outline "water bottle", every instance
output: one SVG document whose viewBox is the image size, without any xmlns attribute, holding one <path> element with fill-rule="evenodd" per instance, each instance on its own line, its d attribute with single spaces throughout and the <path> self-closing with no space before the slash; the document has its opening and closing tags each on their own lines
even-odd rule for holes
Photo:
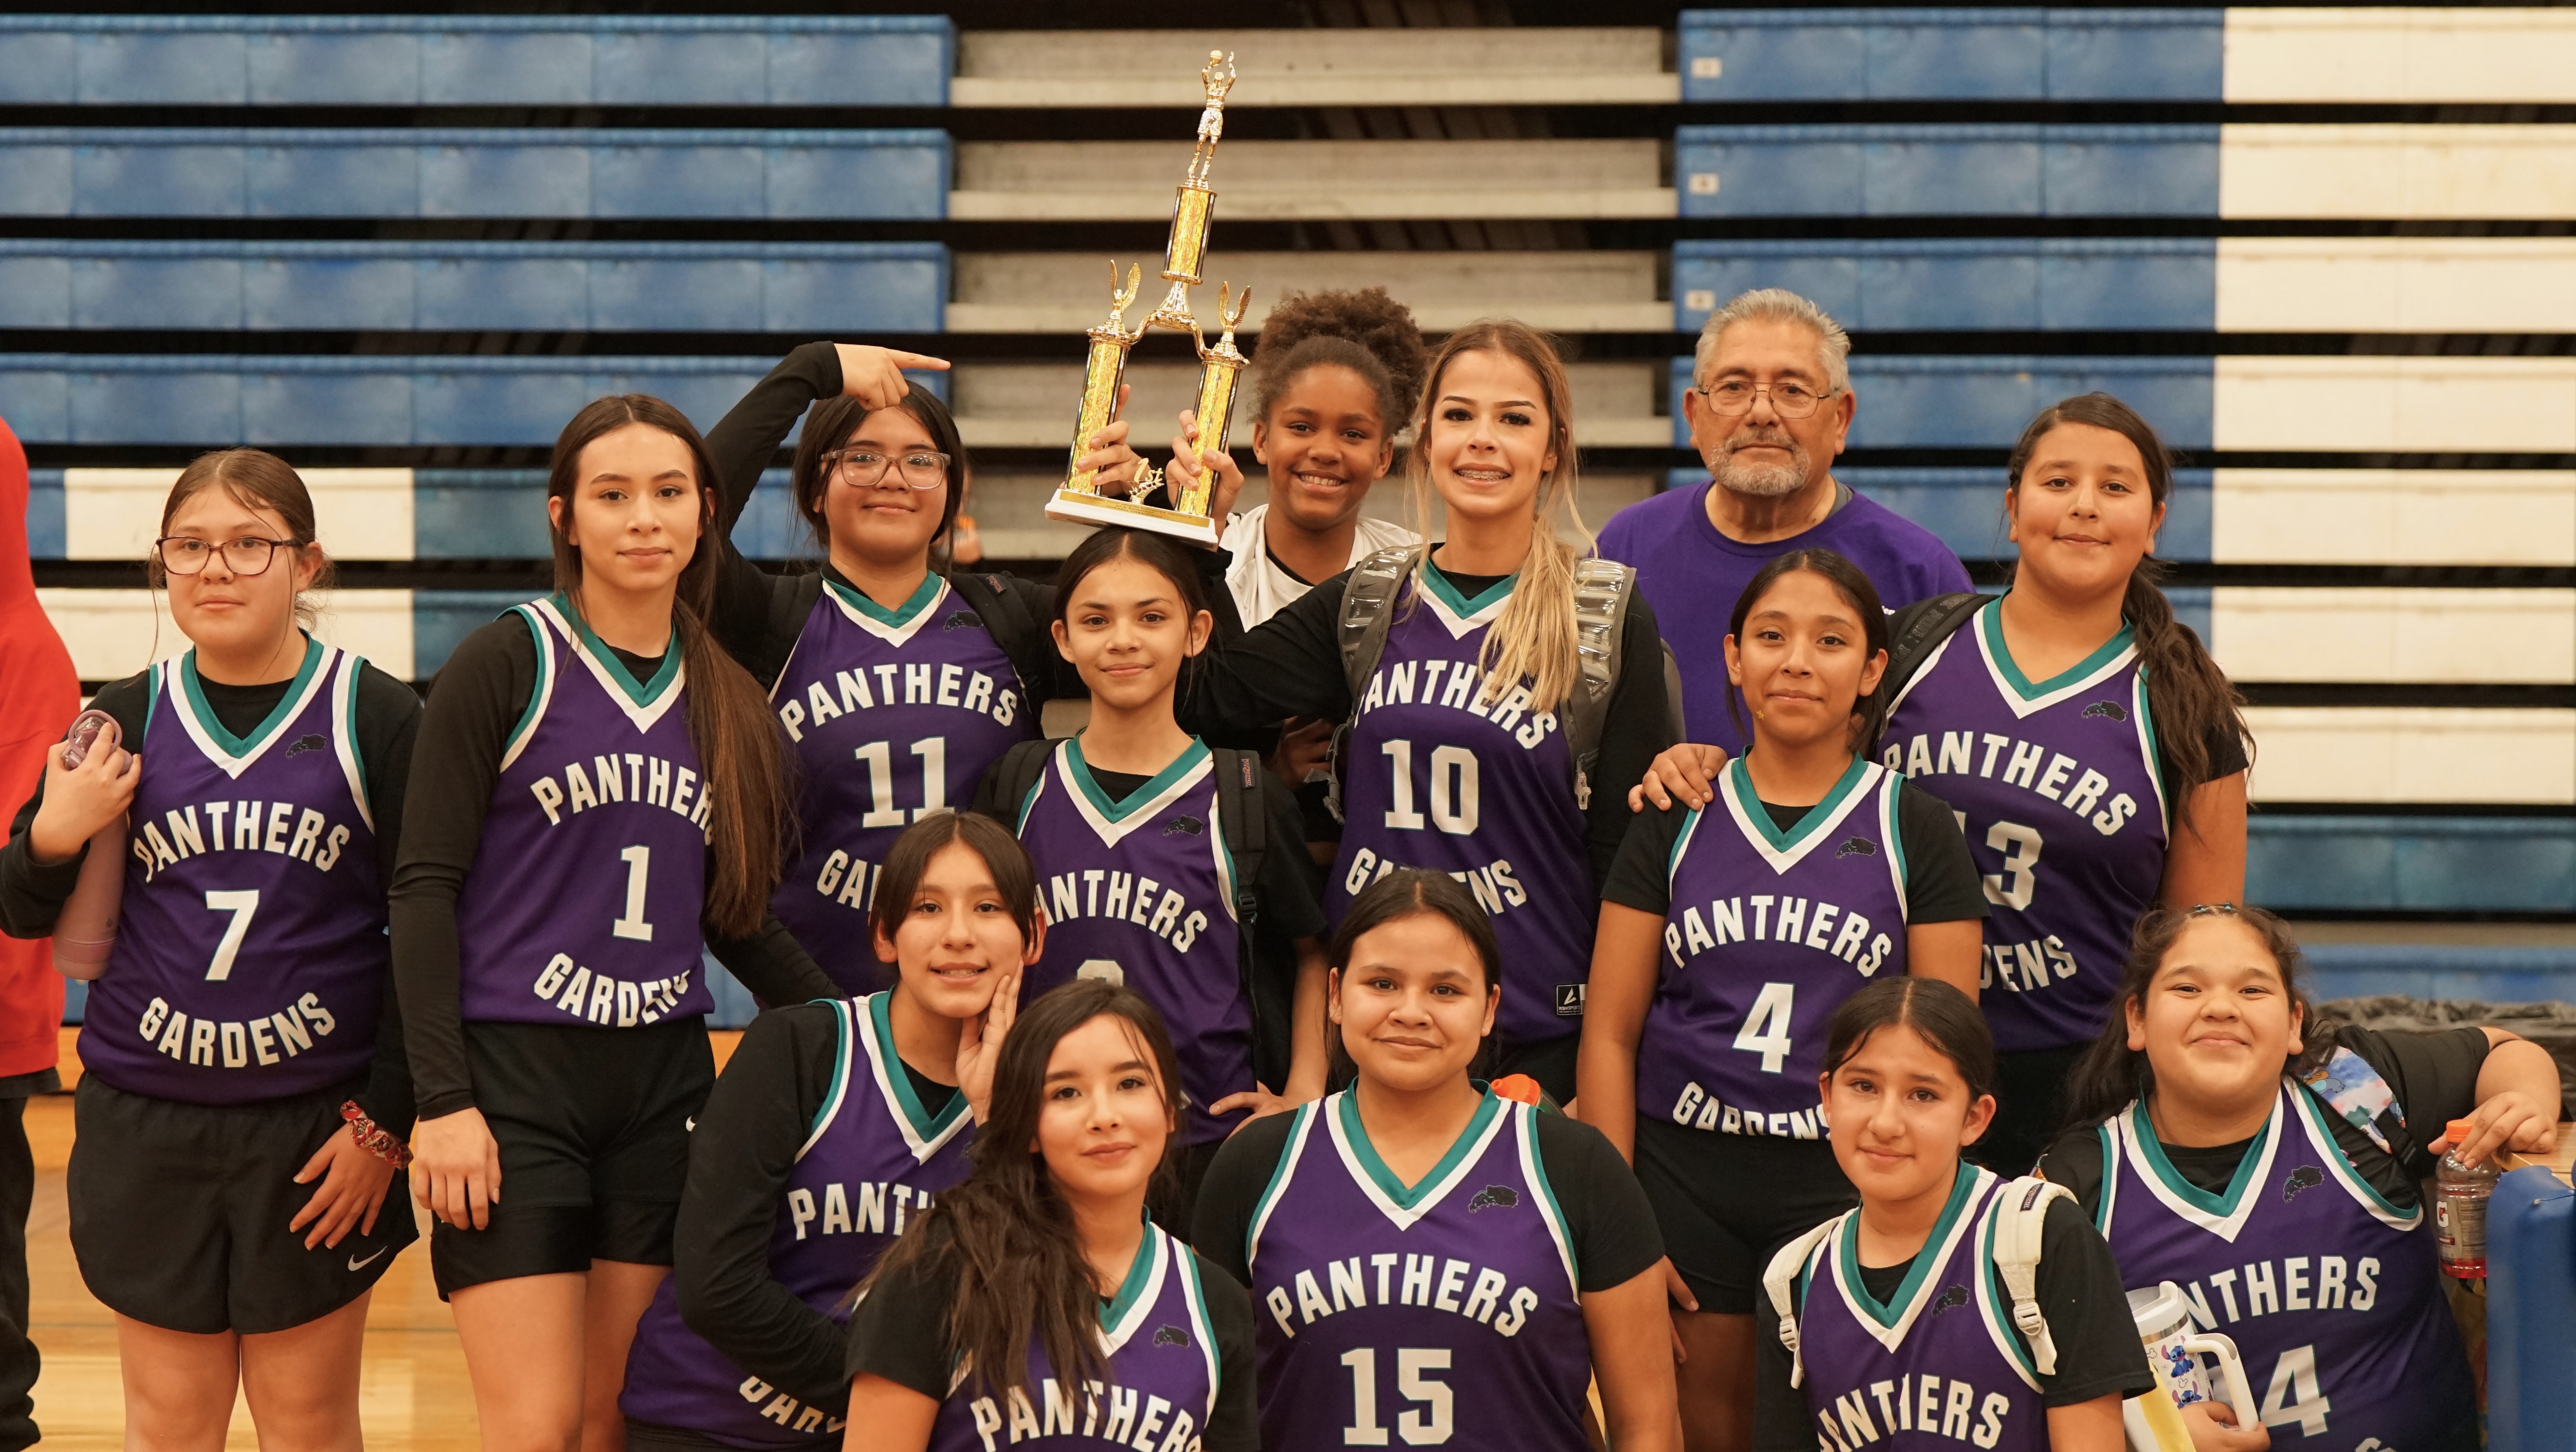
<svg viewBox="0 0 2576 1452">
<path fill-rule="evenodd" d="M 2483 1280 L 2487 1276 L 2485 1223 L 2489 1200 L 2501 1173 L 2491 1160 L 2471 1168 L 2459 1159 L 2460 1148 L 2475 1131 L 2473 1120 L 2450 1120 L 2445 1133 L 2445 1148 L 2437 1169 L 2436 1228 L 2441 1269 L 2448 1275 L 2465 1280 Z"/>
</svg>

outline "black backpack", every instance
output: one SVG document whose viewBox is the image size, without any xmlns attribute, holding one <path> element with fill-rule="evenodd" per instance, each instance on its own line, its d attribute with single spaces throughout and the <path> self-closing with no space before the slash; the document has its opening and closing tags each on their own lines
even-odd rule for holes
<svg viewBox="0 0 2576 1452">
<path fill-rule="evenodd" d="M 1255 1077 L 1276 1089 L 1286 1086 L 1295 975 L 1256 972 L 1255 926 L 1260 912 L 1259 890 L 1266 847 L 1268 815 L 1263 778 L 1268 770 L 1256 753 L 1210 745 L 1219 826 L 1234 867 L 1234 909 L 1238 927 L 1238 983 L 1252 1014 Z M 1004 824 L 1017 830 L 1019 814 L 1042 777 L 1059 741 L 1043 739 L 1016 743 L 990 771 L 993 794 L 1008 814 Z"/>
<path fill-rule="evenodd" d="M 1976 610 L 1995 598 L 1971 591 L 1932 596 L 1895 611 L 1889 647 L 1889 662 L 1879 687 L 1892 705 L 1937 649 L 1953 635 Z"/>
<path fill-rule="evenodd" d="M 948 584 L 979 618 L 1018 674 L 1030 710 L 1036 711 L 1048 693 L 1046 687 L 1052 676 L 1052 645 L 1047 633 L 1013 586 L 1012 577 L 988 573 L 958 573 L 947 576 Z M 773 586 L 769 630 L 771 640 L 793 640 L 810 616 L 823 591 L 823 578 L 818 570 L 788 578 Z"/>
</svg>

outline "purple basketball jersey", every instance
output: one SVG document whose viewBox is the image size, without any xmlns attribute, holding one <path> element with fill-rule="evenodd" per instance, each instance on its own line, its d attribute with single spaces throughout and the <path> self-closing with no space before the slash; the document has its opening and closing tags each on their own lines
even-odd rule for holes
<svg viewBox="0 0 2576 1452">
<path fill-rule="evenodd" d="M 2127 627 L 2090 658 L 2047 682 L 2031 683 L 2015 665 L 2003 643 L 1999 600 L 1981 608 L 1932 654 L 1895 702 L 1880 758 L 1955 808 L 1989 900 L 1980 1003 L 2004 1052 L 2089 1043 L 2107 1014 L 2134 923 L 2154 903 L 2167 856 L 2167 815 L 2145 683 Z"/>
<path fill-rule="evenodd" d="M 2308 1091 L 2285 1080 L 2269 1122 L 2225 1194 L 2207 1193 L 2173 1171 L 2143 1105 L 2133 1105 L 2101 1127 L 2104 1171 L 2097 1221 L 2131 1290 L 2170 1280 L 2182 1287 L 2197 1325 L 2234 1338 L 2276 1448 L 2342 1451 L 2371 1445 L 2403 1452 L 2449 1443 L 2476 1413 L 2470 1372 L 2442 1287 L 2434 1238 L 2421 1208 L 2403 1212 L 2384 1201 L 2347 1160 Z"/>
<path fill-rule="evenodd" d="M 705 1012 L 712 1006 L 700 969 L 708 803 L 687 721 L 684 673 L 676 635 L 654 680 L 640 684 L 558 597 L 514 608 L 535 638 L 539 672 L 528 709 L 509 737 L 478 850 L 457 904 L 463 1019 L 631 1028 Z"/>
<path fill-rule="evenodd" d="M 1151 1001 L 1168 1023 L 1192 1112 L 1187 1138 L 1192 1145 L 1220 1140 L 1243 1118 L 1240 1109 L 1219 1118 L 1204 1111 L 1218 1099 L 1253 1088 L 1250 1009 L 1242 993 L 1232 864 L 1220 822 L 1210 752 L 1198 741 L 1124 802 L 1107 798 L 1082 762 L 1079 737 L 1058 744 L 1019 813 L 1018 834 L 1036 866 L 1048 924 L 1042 959 L 1028 971 L 1023 1001 L 1079 975 L 1123 983 Z"/>
<path fill-rule="evenodd" d="M 962 1094 L 936 1116 L 923 1110 L 894 1047 L 886 993 L 830 1005 L 840 1021 L 842 1052 L 831 1090 L 788 1178 L 771 1241 L 769 1269 L 782 1287 L 838 1323 L 848 1317 L 840 1303 L 892 1242 L 944 1190 L 965 1178 L 972 1121 Z M 756 1449 L 837 1446 L 844 1422 L 734 1365 L 681 1322 L 674 1280 L 665 1278 L 637 1328 L 620 1403 L 625 1414 L 642 1422 L 691 1429 L 730 1446 Z"/>
<path fill-rule="evenodd" d="M 1578 1033 L 1599 901 L 1592 885 L 1564 724 L 1554 712 L 1531 713 L 1525 685 L 1480 703 L 1477 663 L 1487 630 L 1507 606 L 1516 576 L 1470 602 L 1434 570 L 1418 569 L 1391 605 L 1389 629 L 1377 668 L 1356 703 L 1339 762 L 1344 833 L 1325 907 L 1336 925 L 1355 894 L 1400 865 L 1439 870 L 1465 883 L 1492 916 L 1505 967 L 1497 1034 L 1515 1043 L 1545 1042 Z"/>
<path fill-rule="evenodd" d="M 1146 1237 L 1117 1296 L 1102 1309 L 1102 1333 L 1110 1377 L 1087 1388 L 1057 1378 L 1041 1343 L 1032 1337 L 1025 1391 L 997 1396 L 961 1367 L 959 1384 L 937 1412 L 926 1452 L 998 1452 L 1004 1446 L 1040 1448 L 1053 1452 L 1195 1452 L 1214 1409 L 1221 1382 L 1221 1363 L 1195 1258 L 1188 1248 L 1149 1222 Z"/>
<path fill-rule="evenodd" d="M 107 1083 L 128 1092 L 205 1104 L 234 1104 L 318 1091 L 360 1075 L 372 1056 L 389 959 L 386 903 L 353 721 L 360 657 L 310 640 L 303 663 L 278 705 L 247 739 L 233 737 L 202 698 L 193 652 L 154 667 L 141 755 L 145 765 L 131 809 L 121 922 L 107 972 L 92 984 L 78 1044 L 84 1066 Z"/>
<path fill-rule="evenodd" d="M 1950 1200 L 1889 1304 L 1880 1304 L 1863 1282 L 1858 1254 L 1858 1209 L 1846 1213 L 1810 1255 L 1798 1284 L 1797 1336 L 1805 1403 L 1818 1425 L 1820 1452 L 1932 1449 L 1942 1452 L 2049 1452 L 2046 1407 L 2027 1346 L 2012 1322 L 2012 1301 L 1993 1265 L 1994 1213 L 2005 1181 L 1974 1165 L 1961 1161 Z M 1757 1321 L 1772 1335 L 1767 1300 Z"/>
<path fill-rule="evenodd" d="M 1245 1247 L 1254 1296 L 1264 1446 L 1310 1448 L 1399 1443 L 1578 1452 L 1588 1445 L 1583 1426 L 1591 1363 L 1573 1249 L 1538 1154 L 1534 1109 L 1488 1094 L 1449 1154 L 1410 1189 L 1400 1183 L 1371 1146 L 1348 1091 L 1300 1107 L 1277 1172 L 1255 1211 Z"/>
<path fill-rule="evenodd" d="M 802 852 L 785 870 L 772 902 L 780 919 L 843 989 L 856 995 L 878 988 L 886 973 L 873 950 L 867 912 L 886 851 L 909 823 L 938 808 L 967 803 L 983 774 L 1011 745 L 1035 735 L 1036 719 L 1013 667 L 982 622 L 936 573 L 893 612 L 829 578 L 770 696 L 799 759 Z"/>
<path fill-rule="evenodd" d="M 1637 1110 L 1707 1131 L 1823 1138 L 1816 1090 L 1827 1022 L 1835 1008 L 1876 974 L 1906 972 L 1905 875 L 1896 810 L 1902 777 L 1861 759 L 1795 827 L 1782 832 L 1762 805 L 1740 756 L 1720 774 L 1717 802 L 1691 815 L 1673 849 L 1664 961 L 1637 1051 Z"/>
</svg>

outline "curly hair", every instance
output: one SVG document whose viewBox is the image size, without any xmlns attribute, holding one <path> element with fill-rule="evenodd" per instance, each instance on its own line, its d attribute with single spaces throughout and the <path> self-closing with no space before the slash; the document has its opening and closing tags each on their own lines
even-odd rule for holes
<svg viewBox="0 0 2576 1452">
<path fill-rule="evenodd" d="M 1256 417 L 1267 418 L 1290 383 L 1309 368 L 1327 363 L 1348 367 L 1368 381 L 1376 393 L 1389 434 L 1399 431 L 1411 418 L 1428 369 L 1429 350 L 1408 308 L 1378 286 L 1362 290 L 1297 293 L 1286 296 L 1264 319 L 1254 352 Z"/>
</svg>

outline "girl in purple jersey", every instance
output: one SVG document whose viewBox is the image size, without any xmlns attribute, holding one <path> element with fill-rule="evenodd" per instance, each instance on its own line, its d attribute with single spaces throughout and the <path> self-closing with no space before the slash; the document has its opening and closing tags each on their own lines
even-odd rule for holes
<svg viewBox="0 0 2576 1452">
<path fill-rule="evenodd" d="M 706 630 L 718 555 L 702 546 L 717 514 L 706 449 L 685 417 L 662 400 L 626 394 L 594 401 L 569 422 L 554 448 L 547 497 L 558 591 L 468 635 L 443 670 L 414 761 L 414 811 L 395 885 L 391 937 L 421 1109 L 418 1196 L 433 1213 L 433 1271 L 453 1306 L 487 1444 L 612 1452 L 624 1441 L 617 1403 L 635 1323 L 668 1271 L 690 1123 L 712 1083 L 702 942 L 768 1002 L 831 996 L 834 987 L 767 910 L 785 833 L 779 733 L 758 688 Z"/>
<path fill-rule="evenodd" d="M 2007 1182 L 1960 1157 L 1993 1119 L 1994 1047 L 1975 1003 L 1945 982 L 1912 977 L 1877 981 L 1845 1000 L 1831 1019 L 1818 1085 L 1837 1159 L 1857 1191 L 1859 1205 L 1778 1252 L 1765 1276 L 1753 1446 L 1759 1452 L 1967 1452 L 2118 1452 L 2124 1443 L 2121 1400 L 2156 1389 L 2109 1250 L 2073 1203 L 2031 1180 Z M 2026 1213 L 2036 1197 L 2043 1206 L 2032 1296 L 2046 1335 L 2027 1332 L 1996 1260 L 2000 1220 Z"/>
<path fill-rule="evenodd" d="M 2247 737 L 2238 694 L 2156 585 L 2164 570 L 2152 552 L 2174 488 L 2172 456 L 2147 422 L 2118 399 L 2097 392 L 2044 409 L 2023 432 L 2008 462 L 2003 512 L 2018 559 L 2009 589 L 1998 599 L 1946 595 L 1907 607 L 1892 619 L 1891 707 L 1879 759 L 1925 785 L 1958 812 L 1989 901 L 1981 1004 L 1995 1029 L 2000 1112 L 1977 1157 L 2002 1174 L 2024 1173 L 2058 1124 L 2058 1086 L 2108 1014 L 2130 928 L 2148 908 L 2241 898 L 2245 876 Z M 1643 788 L 1659 807 L 1674 796 L 1703 805 L 1719 755 L 1695 746 L 1670 754 Z"/>
<path fill-rule="evenodd" d="M 1037 737 L 1047 701 L 1082 697 L 1084 686 L 1045 640 L 1055 601 L 1048 585 L 1005 573 L 944 570 L 940 558 L 957 524 L 969 460 L 948 406 L 903 370 L 945 370 L 944 359 L 863 345 L 814 343 L 796 349 L 708 434 L 721 476 L 722 559 L 712 596 L 711 631 L 766 689 L 798 765 L 798 845 L 772 897 L 777 915 L 850 994 L 885 986 L 865 923 L 888 849 L 907 823 L 967 800 L 983 775 L 1012 744 Z M 819 571 L 772 576 L 744 557 L 731 538 L 735 524 L 779 447 L 802 416 L 805 424 L 789 469 L 794 511 L 825 555 Z M 1139 467 L 1122 419 L 1107 426 L 1086 466 L 1104 468 L 1104 488 Z M 1221 589 L 1221 556 L 1192 560 L 1212 589 Z"/>
<path fill-rule="evenodd" d="M 2384 1447 L 2400 1452 L 2470 1452 L 2479 1440 L 2469 1368 L 2445 1298 L 2419 1184 L 2432 1176 L 2449 1121 L 2472 1121 L 2461 1158 L 2480 1164 L 2499 1150 L 2543 1151 L 2553 1142 L 2560 1092 L 2555 1064 L 2542 1048 L 2496 1027 L 2386 1034 L 2321 1020 L 2300 982 L 2298 945 L 2284 922 L 2259 909 L 2222 905 L 2153 911 L 2141 924 L 2118 987 L 2114 1014 L 2064 1087 L 2072 1126 L 2041 1161 L 2047 1179 L 2068 1188 L 2104 1231 L 2129 1287 L 2181 1286 L 2199 1326 L 2234 1338 L 2260 1405 L 2234 1409 L 2235 1428 L 2192 1417 L 2195 1442 L 2207 1452 Z"/>
<path fill-rule="evenodd" d="M 1718 802 L 1700 812 L 1671 807 L 1637 816 L 1604 892 L 1579 1076 L 1583 1114 L 1635 1163 L 1666 1243 L 1676 1331 L 1687 1352 L 1679 1373 L 1685 1427 L 1695 1447 L 1743 1447 L 1749 1439 L 1759 1278 L 1775 1247 L 1850 1204 L 1853 1192 L 1817 1122 L 1812 1087 L 1834 1007 L 1874 979 L 1906 974 L 1941 979 L 1975 998 L 1985 899 L 1948 805 L 1869 758 L 1885 713 L 1886 618 L 1868 579 L 1832 551 L 1792 550 L 1762 567 L 1736 602 L 1724 642 L 1739 728 L 1749 712 L 1751 748 L 1722 774 Z"/>
<path fill-rule="evenodd" d="M 141 675 L 106 685 L 91 704 L 119 722 L 121 747 L 102 741 L 69 770 L 54 751 L 0 858 L 0 926 L 17 938 L 46 936 L 102 830 L 125 859 L 121 931 L 88 999 L 68 1187 L 71 1239 L 85 1285 L 115 1314 L 129 1446 L 219 1446 L 237 1396 L 246 1399 L 263 1445 L 297 1451 L 358 1446 L 360 1346 L 372 1287 L 417 1232 L 407 1205 L 385 1205 L 412 1116 L 412 1092 L 386 982 L 385 897 L 420 704 L 408 686 L 312 637 L 311 591 L 330 582 L 306 485 L 282 459 L 244 448 L 204 455 L 182 471 L 167 498 L 148 570 L 191 648 Z"/>
<path fill-rule="evenodd" d="M 943 1191 L 965 1176 L 974 1118 L 987 1110 L 993 1066 L 1017 1005 L 1019 978 L 1044 943 L 1033 866 L 1006 828 L 984 816 L 941 810 L 906 829 L 886 855 L 886 882 L 869 915 L 877 953 L 897 966 L 894 988 L 855 1000 L 794 1005 L 762 1014 L 747 1031 L 690 1134 L 690 1168 L 675 1235 L 675 1266 L 639 1325 L 622 1396 L 630 1448 L 805 1450 L 836 1443 L 847 1401 L 843 1330 L 850 1288 Z"/>
<path fill-rule="evenodd" d="M 1131 990 L 1085 978 L 1045 994 L 1021 1013 L 1004 1041 L 992 1078 L 991 1115 L 969 1153 L 974 1169 L 883 1257 L 858 1292 L 849 1327 L 849 1452 L 992 1452 L 1004 1445 L 1086 1452 L 1125 1448 L 1249 1452 L 1258 1445 L 1250 1307 L 1241 1287 L 1146 1216 L 1149 1188 L 1168 1186 L 1183 1110 L 1177 1062 L 1159 1014 Z"/>
<path fill-rule="evenodd" d="M 1059 571 L 1054 643 L 1090 688 L 1093 706 L 1083 732 L 1071 739 L 1023 748 L 988 773 L 977 807 L 1013 825 L 1036 865 L 1049 902 L 1050 939 L 1028 982 L 1039 993 L 1076 976 L 1102 978 L 1137 990 L 1179 1031 L 1182 1083 L 1192 1109 L 1174 1160 L 1186 1200 L 1225 1136 L 1248 1114 L 1270 1113 L 1319 1096 L 1324 1087 L 1322 911 L 1314 896 L 1291 793 L 1251 755 L 1208 746 L 1176 721 L 1173 704 L 1186 666 L 1206 645 L 1213 622 L 1188 550 L 1164 535 L 1105 528 L 1078 545 Z M 1266 1036 L 1288 1041 L 1288 1073 L 1265 1085 L 1256 1067 L 1256 1041 Z M 1257 865 L 1238 858 L 1235 845 L 1254 839 L 1263 843 Z M 1249 839 L 1235 811 L 1260 814 L 1261 837 Z"/>
<path fill-rule="evenodd" d="M 1587 1446 L 1586 1386 L 1598 1384 L 1607 1441 L 1624 1452 L 1679 1452 L 1659 1239 L 1650 1206 L 1610 1144 L 1590 1126 L 1502 1098 L 1475 1075 L 1504 996 L 1501 952 L 1483 907 L 1446 874 L 1402 868 L 1357 895 L 1334 938 L 1331 1014 L 1347 1089 L 1285 1116 L 1254 1122 L 1227 1144 L 1202 1191 L 1195 1241 L 1213 1262 L 1253 1288 L 1261 1358 L 1263 1441 L 1278 1448 L 1387 1445 L 1390 1430 L 1408 1445 L 1454 1444 L 1499 1452 L 1579 1452 Z"/>
<path fill-rule="evenodd" d="M 1493 913 L 1511 981 L 1503 1002 L 1496 1073 L 1527 1072 L 1559 1100 L 1570 1099 L 1600 886 L 1629 824 L 1616 792 L 1593 784 L 1630 782 L 1669 741 L 1660 638 L 1631 570 L 1593 557 L 1573 503 L 1577 460 L 1571 389 L 1561 357 L 1544 334 L 1509 320 L 1479 323 L 1449 335 L 1430 363 L 1407 464 L 1417 519 L 1426 531 L 1435 495 L 1445 513 L 1447 538 L 1433 546 L 1383 553 L 1308 592 L 1237 642 L 1222 641 L 1194 700 L 1211 718 L 1247 728 L 1293 716 L 1349 722 L 1336 756 L 1344 834 L 1327 886 L 1328 911 L 1337 917 L 1372 880 L 1403 865 L 1434 868 L 1465 881 Z M 1230 458 L 1192 452 L 1187 434 L 1172 477 L 1238 477 Z M 1372 628 L 1345 630 L 1345 606 L 1372 601 Z"/>
</svg>

